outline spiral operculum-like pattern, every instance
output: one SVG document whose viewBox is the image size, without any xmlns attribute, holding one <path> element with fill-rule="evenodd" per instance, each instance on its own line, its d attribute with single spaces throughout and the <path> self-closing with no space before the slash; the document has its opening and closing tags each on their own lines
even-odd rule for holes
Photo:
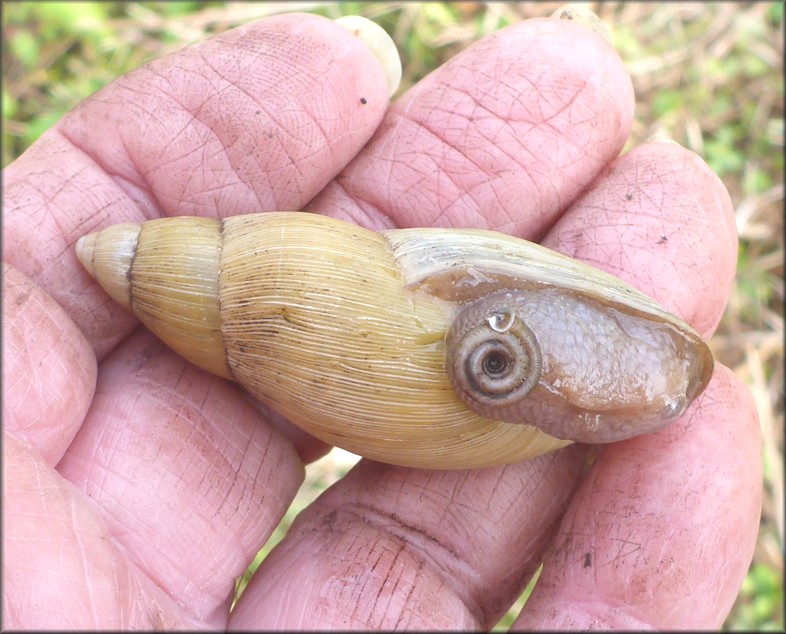
<svg viewBox="0 0 786 634">
<path fill-rule="evenodd" d="M 448 375 L 457 394 L 469 407 L 485 416 L 493 415 L 489 408 L 507 407 L 526 397 L 539 382 L 542 360 L 540 349 L 534 334 L 516 312 L 514 303 L 506 293 L 501 296 L 484 298 L 464 308 L 455 318 L 446 341 L 446 362 Z"/>
</svg>

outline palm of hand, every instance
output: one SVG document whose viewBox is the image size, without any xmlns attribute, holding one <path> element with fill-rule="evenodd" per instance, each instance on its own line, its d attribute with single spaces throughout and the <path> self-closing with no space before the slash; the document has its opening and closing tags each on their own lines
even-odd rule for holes
<svg viewBox="0 0 786 634">
<path fill-rule="evenodd" d="M 527 21 L 480 41 L 410 90 L 388 110 L 385 78 L 364 46 L 331 22 L 311 16 L 283 16 L 243 27 L 126 75 L 78 107 L 6 171 L 5 268 L 5 611 L 19 627 L 317 627 L 490 627 L 499 617 L 546 554 L 544 573 L 518 624 L 527 627 L 613 626 L 716 627 L 722 622 L 748 565 L 758 518 L 761 467 L 755 414 L 749 396 L 729 371 L 719 368 L 705 395 L 684 419 L 662 433 L 608 446 L 584 476 L 585 449 L 574 447 L 521 464 L 469 472 L 414 471 L 364 461 L 301 516 L 291 534 L 267 560 L 230 616 L 227 603 L 234 581 L 269 535 L 303 479 L 303 464 L 326 448 L 266 419 L 233 387 L 178 360 L 101 293 L 81 270 L 71 248 L 77 238 L 100 224 L 170 214 L 219 215 L 306 207 L 368 226 L 471 226 L 492 228 L 536 241 L 618 274 L 709 335 L 720 317 L 734 273 L 736 240 L 728 194 L 700 159 L 676 146 L 653 142 L 617 158 L 628 134 L 633 109 L 632 90 L 620 61 L 602 39 L 576 25 L 550 20 Z"/>
</svg>

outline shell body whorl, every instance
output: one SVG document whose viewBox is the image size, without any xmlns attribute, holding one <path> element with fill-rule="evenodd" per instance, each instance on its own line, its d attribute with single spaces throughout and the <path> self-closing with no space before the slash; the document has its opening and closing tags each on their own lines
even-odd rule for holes
<svg viewBox="0 0 786 634">
<path fill-rule="evenodd" d="M 277 212 L 233 217 L 221 221 L 198 218 L 173 218 L 111 228 L 83 238 L 77 246 L 79 258 L 111 296 L 131 309 L 161 339 L 188 360 L 209 371 L 234 380 L 292 422 L 326 442 L 381 462 L 431 468 L 470 468 L 520 461 L 575 441 L 606 442 L 655 429 L 698 394 L 709 379 L 713 361 L 705 344 L 688 326 L 618 280 L 599 272 L 595 290 L 586 280 L 589 267 L 522 240 L 484 231 L 411 229 L 374 232 L 327 217 L 301 212 Z M 481 317 L 481 338 L 510 338 L 510 360 L 525 354 L 527 366 L 481 355 L 462 367 L 483 368 L 494 379 L 507 380 L 521 390 L 513 401 L 492 397 L 477 407 L 463 394 L 449 365 L 473 327 L 458 324 Z M 643 372 L 628 372 L 629 382 L 614 382 L 615 362 L 600 363 L 600 372 L 611 374 L 586 394 L 594 380 L 593 360 L 578 360 L 566 344 L 572 335 L 551 323 L 559 315 L 562 324 L 582 314 L 590 324 L 600 314 L 612 315 L 588 337 L 617 337 L 610 324 L 621 317 L 624 328 L 645 335 L 646 345 L 578 346 L 585 354 L 636 353 L 635 362 L 649 359 Z M 608 437 L 605 428 L 620 428 Z"/>
</svg>

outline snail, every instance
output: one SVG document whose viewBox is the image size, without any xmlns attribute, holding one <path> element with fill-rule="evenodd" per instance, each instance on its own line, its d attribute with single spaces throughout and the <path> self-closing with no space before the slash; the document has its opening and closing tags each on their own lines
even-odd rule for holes
<svg viewBox="0 0 786 634">
<path fill-rule="evenodd" d="M 76 245 L 78 258 L 106 292 L 185 359 L 216 375 L 237 381 L 258 399 L 316 437 L 367 458 L 405 466 L 450 469 L 481 467 L 525 460 L 574 442 L 608 443 L 656 431 L 678 418 L 707 385 L 714 365 L 710 349 L 690 326 L 617 278 L 525 240 L 485 230 L 420 228 L 373 231 L 330 217 L 303 212 L 274 212 L 217 219 L 178 217 L 112 226 L 81 238 Z"/>
</svg>

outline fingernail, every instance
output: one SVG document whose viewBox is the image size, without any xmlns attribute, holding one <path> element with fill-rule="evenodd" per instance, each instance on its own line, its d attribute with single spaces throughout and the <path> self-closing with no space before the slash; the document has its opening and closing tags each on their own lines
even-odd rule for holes
<svg viewBox="0 0 786 634">
<path fill-rule="evenodd" d="M 657 132 L 646 139 L 647 144 L 648 143 L 656 142 L 659 143 L 673 144 L 679 146 L 682 145 L 670 137 L 664 132 Z"/>
<path fill-rule="evenodd" d="M 384 71 L 389 89 L 389 96 L 393 95 L 398 88 L 401 80 L 402 72 L 401 61 L 394 42 L 384 29 L 372 21 L 360 16 L 344 16 L 334 21 L 339 24 L 363 42 L 379 61 Z"/>
<path fill-rule="evenodd" d="M 612 43 L 610 34 L 605 25 L 598 16 L 583 5 L 575 4 L 568 4 L 553 12 L 550 17 L 557 19 L 570 20 L 582 25 L 600 34 L 607 42 Z"/>
</svg>

